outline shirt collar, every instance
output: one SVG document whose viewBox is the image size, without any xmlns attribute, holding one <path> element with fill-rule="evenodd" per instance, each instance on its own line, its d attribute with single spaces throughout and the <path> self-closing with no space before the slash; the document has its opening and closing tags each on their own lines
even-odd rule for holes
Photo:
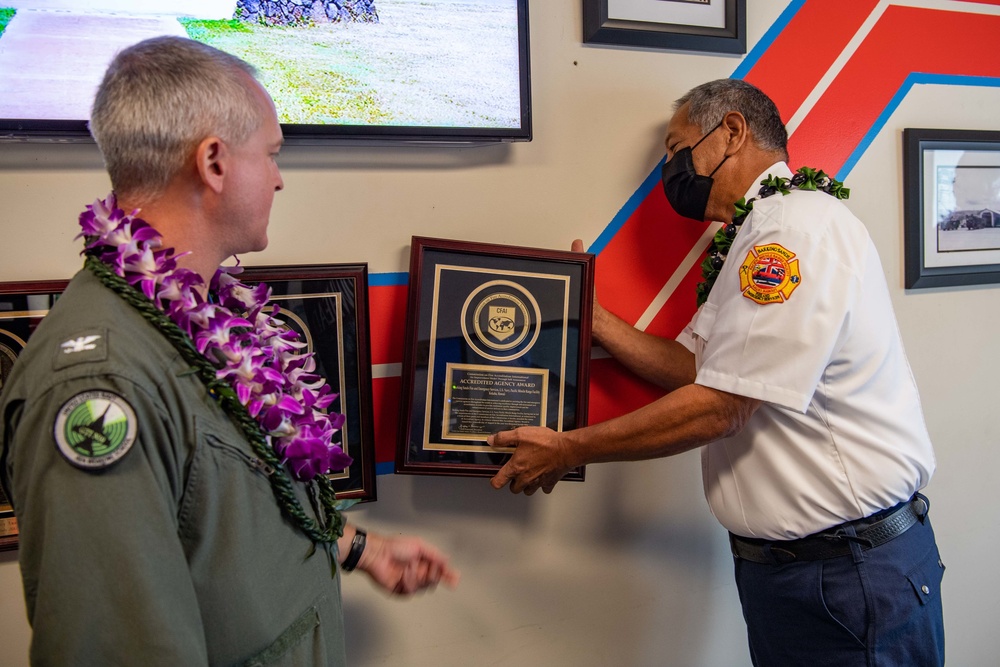
<svg viewBox="0 0 1000 667">
<path fill-rule="evenodd" d="M 791 178 L 793 174 L 787 164 L 783 161 L 778 161 L 769 167 L 756 178 L 753 183 L 744 196 L 747 201 L 758 196 L 761 182 L 771 176 L 775 176 L 787 178 Z"/>
</svg>

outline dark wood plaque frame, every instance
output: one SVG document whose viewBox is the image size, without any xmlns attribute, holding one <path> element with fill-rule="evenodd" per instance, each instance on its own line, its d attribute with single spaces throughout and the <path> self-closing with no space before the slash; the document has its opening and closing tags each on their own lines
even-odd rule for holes
<svg viewBox="0 0 1000 667">
<path fill-rule="evenodd" d="M 0 357 L 0 390 L 6 380 L 10 364 L 22 350 L 11 348 L 12 344 L 22 346 L 47 312 L 47 307 L 44 312 L 19 308 L 18 304 L 22 298 L 26 301 L 29 296 L 45 297 L 50 307 L 64 290 L 69 281 L 66 280 L 6 282 L 0 283 Z M 19 540 L 16 519 L 8 498 L 0 490 L 0 551 L 12 550 L 18 548 Z M 20 336 L 12 330 L 16 327 L 20 331 Z"/>
<path fill-rule="evenodd" d="M 440 346 L 445 362 L 463 360 L 476 363 L 446 365 L 467 369 L 484 365 L 501 375 L 524 369 L 526 374 L 538 373 L 532 359 L 546 359 L 545 344 L 532 348 L 540 333 L 521 347 L 520 357 L 495 358 L 478 346 L 466 326 L 469 312 L 478 310 L 469 307 L 476 295 L 493 282 L 515 293 L 520 286 L 537 312 L 541 312 L 531 291 L 554 295 L 563 309 L 556 333 L 548 333 L 545 342 L 551 343 L 562 330 L 562 347 L 557 353 L 563 362 L 553 375 L 553 392 L 561 401 L 555 408 L 557 428 L 572 429 L 587 425 L 595 258 L 593 254 L 421 237 L 412 237 L 406 337 L 402 375 L 401 410 L 395 469 L 397 473 L 460 476 L 493 476 L 510 457 L 510 453 L 491 449 L 481 439 L 469 447 L 444 436 L 444 408 L 450 394 L 444 385 L 437 391 L 436 365 L 443 361 L 434 355 Z M 463 337 L 437 337 L 438 309 L 457 313 L 455 295 L 464 300 L 458 319 L 462 320 Z M 434 404 L 441 403 L 441 433 L 432 444 L 430 434 L 438 416 Z M 521 330 L 545 331 L 548 321 L 543 317 L 531 326 L 527 316 Z M 582 466 L 569 472 L 564 479 L 582 481 L 586 470 Z M 538 417 L 553 427 L 548 408 L 542 407 Z M 464 272 L 477 276 L 466 286 L 457 277 Z M 455 278 L 446 284 L 442 271 L 451 271 Z M 450 292 L 447 296 L 436 293 L 440 287 Z M 530 289 L 515 282 L 534 285 Z"/>
<path fill-rule="evenodd" d="M 284 297 L 299 297 L 297 307 L 304 308 L 302 297 L 323 298 L 322 305 L 329 306 L 339 300 L 343 319 L 335 322 L 339 331 L 320 337 L 307 320 L 299 315 L 299 328 L 306 327 L 311 333 L 318 373 L 324 376 L 332 390 L 341 396 L 331 409 L 338 405 L 348 419 L 342 431 L 348 439 L 348 453 L 355 460 L 343 474 L 330 474 L 338 498 L 365 501 L 376 501 L 375 455 L 371 368 L 370 327 L 368 300 L 368 264 L 327 264 L 248 267 L 237 277 L 246 284 L 265 282 L 272 288 L 271 301 L 283 308 L 276 318 L 287 319 L 288 308 L 282 301 Z M 330 314 L 318 311 L 310 316 L 316 318 Z M 335 376 L 331 372 L 334 365 L 340 370 Z M 325 346 L 322 350 L 315 349 L 321 343 Z M 360 440 L 357 445 L 351 444 L 354 439 Z M 337 361 L 328 357 L 337 354 Z M 341 386 L 342 375 L 346 386 Z M 356 372 L 347 373 L 352 367 Z"/>
</svg>

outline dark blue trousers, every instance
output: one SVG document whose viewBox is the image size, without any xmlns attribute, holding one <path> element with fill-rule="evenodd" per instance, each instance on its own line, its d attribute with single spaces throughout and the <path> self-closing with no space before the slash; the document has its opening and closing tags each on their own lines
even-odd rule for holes
<svg viewBox="0 0 1000 667">
<path fill-rule="evenodd" d="M 837 667 L 919 667 L 944 665 L 944 634 L 940 586 L 944 571 L 929 518 L 925 517 L 907 531 L 879 547 L 863 550 L 855 544 L 852 555 L 823 560 L 777 564 L 762 564 L 735 558 L 735 575 L 748 632 L 750 652 L 754 667 L 824 666 Z"/>
</svg>

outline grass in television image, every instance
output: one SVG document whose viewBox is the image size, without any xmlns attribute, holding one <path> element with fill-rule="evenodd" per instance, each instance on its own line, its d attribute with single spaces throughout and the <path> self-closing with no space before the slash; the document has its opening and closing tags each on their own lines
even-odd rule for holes
<svg viewBox="0 0 1000 667">
<path fill-rule="evenodd" d="M 274 98 L 282 124 L 489 128 L 519 128 L 521 124 L 517 0 L 131 0 L 0 0 L 0 119 L 84 120 L 89 117 L 89 106 L 106 65 L 118 50 L 148 37 L 164 34 L 185 35 L 234 54 L 255 65 L 264 86 Z"/>
<path fill-rule="evenodd" d="M 15 10 L 10 8 L 0 8 L 0 35 L 2 35 L 7 25 L 13 17 Z"/>
</svg>

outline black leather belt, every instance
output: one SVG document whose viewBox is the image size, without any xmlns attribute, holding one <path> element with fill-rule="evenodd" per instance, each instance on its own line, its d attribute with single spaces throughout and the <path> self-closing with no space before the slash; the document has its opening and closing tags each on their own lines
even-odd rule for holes
<svg viewBox="0 0 1000 667">
<path fill-rule="evenodd" d="M 863 519 L 838 525 L 819 533 L 800 539 L 784 541 L 747 538 L 730 533 L 730 544 L 735 557 L 758 563 L 782 564 L 797 561 L 814 561 L 844 556 L 851 553 L 851 542 L 857 542 L 864 551 L 882 545 L 903 533 L 925 517 L 929 508 L 929 503 L 923 495 L 917 493 L 911 500 Z M 852 535 L 844 529 L 852 525 L 857 536 Z"/>
</svg>

